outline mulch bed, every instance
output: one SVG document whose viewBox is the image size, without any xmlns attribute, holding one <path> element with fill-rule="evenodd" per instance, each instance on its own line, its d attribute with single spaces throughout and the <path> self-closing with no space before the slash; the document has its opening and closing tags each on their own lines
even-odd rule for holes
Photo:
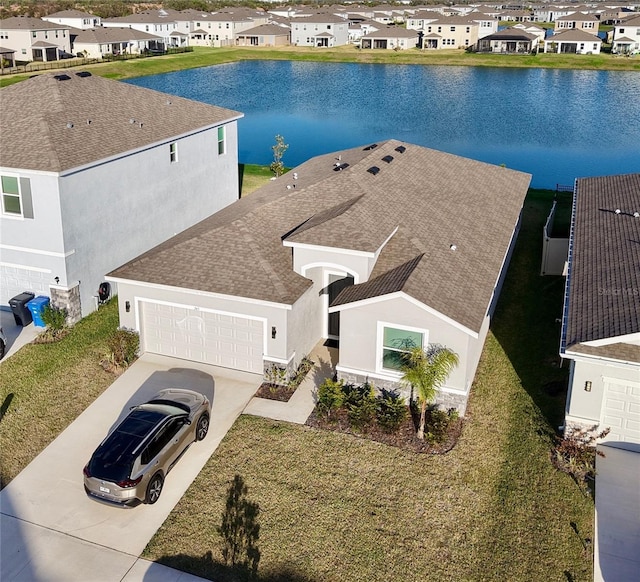
<svg viewBox="0 0 640 582">
<path fill-rule="evenodd" d="M 288 386 L 277 385 L 266 382 L 261 384 L 255 395 L 256 397 L 284 402 L 288 402 L 296 389 Z"/>
<path fill-rule="evenodd" d="M 58 330 L 54 330 L 46 329 L 40 333 L 33 341 L 34 344 L 47 344 L 54 343 L 59 341 L 69 334 L 71 330 L 70 328 L 65 328 Z"/>
<path fill-rule="evenodd" d="M 346 409 L 342 409 L 332 412 L 331 419 L 327 420 L 326 417 L 318 415 L 316 408 L 307 421 L 307 426 L 325 430 L 330 430 L 368 439 L 411 452 L 431 454 L 444 454 L 453 449 L 462 431 L 463 420 L 459 419 L 452 423 L 446 441 L 440 444 L 432 444 L 425 440 L 418 439 L 416 435 L 419 418 L 408 415 L 407 419 L 396 432 L 390 433 L 384 431 L 375 421 L 361 431 L 356 430 L 350 425 Z"/>
</svg>

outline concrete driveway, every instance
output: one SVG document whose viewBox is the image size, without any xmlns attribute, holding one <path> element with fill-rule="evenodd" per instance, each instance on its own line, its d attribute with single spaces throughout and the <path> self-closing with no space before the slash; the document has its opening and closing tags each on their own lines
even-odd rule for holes
<svg viewBox="0 0 640 582">
<path fill-rule="evenodd" d="M 16 353 L 20 348 L 34 340 L 38 334 L 44 330 L 44 328 L 37 327 L 32 323 L 24 327 L 16 324 L 12 311 L 5 309 L 0 309 L 0 324 L 5 334 L 7 342 L 6 348 L 5 359 Z"/>
<path fill-rule="evenodd" d="M 81 415 L 0 493 L 0 510 L 2 514 L 2 561 L 0 579 L 4 582 L 23 580 L 107 581 L 114 580 L 179 580 L 174 577 L 165 578 L 154 564 L 138 562 L 137 558 L 200 471 L 260 385 L 261 376 L 152 355 L 144 355 L 119 378 Z M 212 400 L 212 415 L 209 433 L 205 440 L 192 445 L 168 476 L 160 500 L 152 506 L 142 505 L 131 509 L 108 506 L 87 498 L 83 487 L 82 470 L 93 451 L 114 424 L 134 405 L 143 402 L 164 387 L 182 387 L 202 392 Z M 156 570 L 152 578 L 147 572 L 151 566 Z M 181 582 L 187 579 L 183 573 L 177 573 Z"/>
</svg>

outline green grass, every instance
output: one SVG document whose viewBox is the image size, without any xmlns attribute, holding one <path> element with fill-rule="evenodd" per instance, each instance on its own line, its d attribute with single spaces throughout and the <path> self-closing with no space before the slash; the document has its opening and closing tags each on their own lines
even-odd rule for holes
<svg viewBox="0 0 640 582">
<path fill-rule="evenodd" d="M 235 474 L 241 475 L 248 487 L 248 498 L 260 506 L 260 581 L 291 580 L 301 581 L 478 580 L 542 581 L 591 580 L 592 559 L 588 538 L 593 540 L 593 505 L 567 475 L 557 472 L 549 461 L 554 427 L 562 416 L 565 395 L 549 396 L 544 389 L 546 382 L 566 380 L 566 370 L 558 367 L 558 326 L 554 320 L 561 311 L 563 279 L 538 277 L 542 228 L 555 193 L 531 190 L 527 198 L 522 229 L 492 330 L 488 337 L 473 388 L 463 435 L 454 450 L 443 456 L 411 454 L 367 440 L 249 416 L 240 418 L 144 552 L 144 557 L 214 580 L 234 580 L 235 572 L 223 565 L 216 526 L 220 525 L 228 486 Z"/>
<path fill-rule="evenodd" d="M 640 58 L 621 58 L 605 53 L 594 55 L 551 54 L 525 55 L 509 55 L 470 53 L 460 50 L 423 51 L 414 49 L 404 51 L 362 50 L 350 45 L 332 48 L 292 47 L 263 48 L 249 47 L 228 47 L 222 48 L 194 47 L 193 52 L 124 61 L 98 63 L 81 67 L 101 76 L 122 79 L 157 74 L 185 69 L 215 65 L 245 60 L 273 60 L 394 64 L 527 68 L 633 70 L 640 71 Z M 0 77 L 0 87 L 29 78 L 30 74 Z"/>
<path fill-rule="evenodd" d="M 70 333 L 57 343 L 26 345 L 0 365 L 0 486 L 4 487 L 34 458 L 51 442 L 115 380 L 114 376 L 104 371 L 99 362 L 107 351 L 107 339 L 118 327 L 117 302 L 114 300 L 75 325 Z"/>
<path fill-rule="evenodd" d="M 246 196 L 260 187 L 270 180 L 273 174 L 269 168 L 264 166 L 249 164 L 239 164 L 239 171 L 241 190 L 241 197 Z"/>
</svg>

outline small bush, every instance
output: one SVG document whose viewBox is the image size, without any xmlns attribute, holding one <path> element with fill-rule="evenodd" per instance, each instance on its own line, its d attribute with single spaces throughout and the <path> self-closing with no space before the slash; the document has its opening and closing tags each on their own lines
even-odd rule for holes
<svg viewBox="0 0 640 582">
<path fill-rule="evenodd" d="M 343 391 L 344 384 L 344 380 L 335 381 L 327 377 L 318 389 L 317 394 L 317 406 L 320 413 L 328 418 L 329 418 L 332 412 L 342 407 L 344 402 L 345 395 Z"/>
<path fill-rule="evenodd" d="M 281 367 L 276 364 L 271 364 L 265 372 L 265 378 L 267 382 L 273 386 L 280 386 L 286 384 L 286 369 Z"/>
<path fill-rule="evenodd" d="M 42 319 L 45 325 L 50 329 L 54 331 L 60 331 L 66 327 L 67 311 L 63 309 L 52 306 L 49 304 L 44 307 L 42 314 Z"/>
<path fill-rule="evenodd" d="M 376 419 L 381 428 L 387 432 L 396 432 L 402 423 L 407 419 L 408 411 L 404 398 L 394 391 L 383 390 L 376 400 Z"/>
<path fill-rule="evenodd" d="M 113 366 L 117 368 L 125 368 L 134 362 L 137 357 L 139 348 L 139 337 L 138 333 L 132 330 L 123 329 L 119 329 L 108 339 L 108 348 L 107 361 Z"/>
<path fill-rule="evenodd" d="M 364 384 L 356 386 L 352 385 L 345 386 L 345 406 L 347 410 L 349 421 L 352 427 L 362 430 L 368 425 L 372 423 L 375 418 L 376 412 L 376 402 L 374 386 L 366 381 Z"/>
<path fill-rule="evenodd" d="M 425 427 L 425 439 L 432 444 L 441 444 L 445 442 L 449 435 L 449 431 L 452 423 L 458 420 L 458 413 L 456 409 L 452 408 L 447 411 L 444 411 L 436 408 L 432 408 L 427 411 Z"/>
<path fill-rule="evenodd" d="M 292 390 L 298 387 L 304 379 L 309 371 L 315 366 L 314 362 L 306 356 L 303 356 L 295 372 L 292 377 L 289 381 L 288 385 Z"/>
<path fill-rule="evenodd" d="M 596 426 L 589 428 L 576 429 L 566 434 L 564 438 L 556 436 L 556 445 L 553 452 L 552 460 L 556 468 L 570 475 L 574 480 L 584 491 L 588 490 L 589 483 L 595 478 L 595 466 L 596 454 L 603 457 L 603 453 L 595 448 L 596 440 L 606 437 L 610 430 L 609 428 L 595 434 Z"/>
</svg>

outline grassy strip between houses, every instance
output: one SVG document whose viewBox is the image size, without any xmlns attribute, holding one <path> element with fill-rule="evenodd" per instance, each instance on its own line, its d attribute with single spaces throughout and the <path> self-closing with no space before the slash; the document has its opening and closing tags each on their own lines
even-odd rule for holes
<svg viewBox="0 0 640 582">
<path fill-rule="evenodd" d="M 640 71 L 640 57 L 625 58 L 605 53 L 594 55 L 540 53 L 536 55 L 509 55 L 478 53 L 469 53 L 458 49 L 430 51 L 415 49 L 401 51 L 383 50 L 363 50 L 350 45 L 331 48 L 297 47 L 225 47 L 221 48 L 197 47 L 191 52 L 123 61 L 103 62 L 82 66 L 98 75 L 121 79 L 157 74 L 180 70 L 228 63 L 245 60 L 278 60 L 324 62 L 349 62 L 369 64 L 402 64 L 523 68 L 533 68 L 607 70 L 631 70 Z M 0 87 L 28 78 L 32 74 L 20 74 L 0 78 Z"/>
<path fill-rule="evenodd" d="M 114 380 L 114 376 L 103 369 L 99 362 L 107 352 L 107 339 L 118 327 L 118 303 L 114 300 L 75 325 L 69 334 L 57 343 L 26 345 L 0 365 L 0 486 L 4 487 L 106 389 Z"/>
<path fill-rule="evenodd" d="M 523 225 L 495 320 L 478 369 L 462 437 L 451 453 L 439 456 L 413 454 L 356 437 L 248 416 L 240 417 L 209 462 L 145 550 L 144 557 L 217 581 L 237 579 L 238 572 L 223 564 L 219 534 L 229 483 L 239 474 L 248 488 L 247 498 L 261 508 L 258 517 L 260 527 L 258 580 L 264 581 L 515 580 L 591 580 L 593 524 L 593 504 L 566 475 L 556 471 L 549 462 L 554 426 L 562 416 L 564 394 L 549 396 L 544 388 L 548 382 L 566 379 L 566 370 L 558 367 L 558 323 L 562 300 L 562 277 L 539 277 L 542 228 L 555 193 L 531 190 L 526 200 Z"/>
</svg>

